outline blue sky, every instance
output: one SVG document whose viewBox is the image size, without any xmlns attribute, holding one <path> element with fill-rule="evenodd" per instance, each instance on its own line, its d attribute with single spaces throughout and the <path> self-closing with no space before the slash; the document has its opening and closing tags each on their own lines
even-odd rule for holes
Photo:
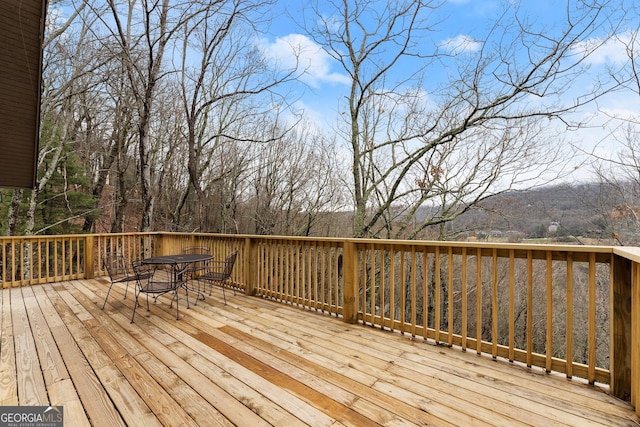
<svg viewBox="0 0 640 427">
<path fill-rule="evenodd" d="M 295 107 L 306 112 L 307 118 L 322 128 L 330 131 L 340 113 L 339 101 L 346 95 L 350 81 L 344 71 L 323 49 L 304 34 L 300 18 L 308 0 L 277 0 L 272 10 L 273 20 L 260 42 L 267 57 L 285 67 L 293 65 L 292 45 L 302 53 L 301 61 L 308 68 L 300 80 L 304 83 L 293 86 L 297 95 Z M 457 46 L 463 56 L 465 49 L 472 51 L 477 48 L 475 40 L 485 34 L 487 28 L 504 8 L 505 4 L 516 4 L 515 0 L 442 0 L 442 6 L 437 9 L 437 17 L 429 22 L 439 21 L 436 31 L 431 32 L 427 41 L 431 46 Z M 600 100 L 598 104 L 577 113 L 580 117 L 588 120 L 594 126 L 586 131 L 572 134 L 570 140 L 587 148 L 596 147 L 604 157 L 616 152 L 607 135 L 607 129 L 601 126 L 613 115 L 625 117 L 640 117 L 640 95 L 627 91 L 613 94 Z M 519 5 L 536 24 L 545 27 L 550 33 L 557 22 L 563 20 L 566 10 L 564 1 L 550 0 L 522 0 Z M 592 72 L 602 71 L 607 66 L 617 66 L 626 60 L 624 48 L 620 43 L 609 42 L 588 60 Z M 634 7 L 634 0 L 619 0 L 626 3 L 627 7 L 620 10 L 631 10 L 627 22 L 619 29 L 619 37 L 624 40 L 629 40 L 629 31 L 638 31 L 640 20 L 637 4 L 635 12 L 628 7 Z M 442 67 L 430 68 L 429 80 L 436 81 L 450 71 Z M 589 84 L 589 74 L 583 76 L 584 81 L 576 85 L 576 91 Z M 406 67 L 398 70 L 400 77 L 412 71 Z M 425 93 L 428 97 L 431 88 L 425 88 Z M 343 0 L 328 0 L 339 3 Z M 321 5 L 328 4 L 320 0 Z"/>
<path fill-rule="evenodd" d="M 338 111 L 338 100 L 343 97 L 350 82 L 344 71 L 322 49 L 305 35 L 301 22 L 301 16 L 304 10 L 309 15 L 308 0 L 276 0 L 272 13 L 272 20 L 260 43 L 269 58 L 285 67 L 294 65 L 292 46 L 297 46 L 302 55 L 301 61 L 308 67 L 301 79 L 304 85 L 296 85 L 296 91 L 300 94 L 299 105 L 312 117 L 319 121 L 330 120 Z M 561 0 L 440 0 L 443 5 L 436 10 L 436 17 L 429 22 L 439 21 L 436 30 L 429 34 L 429 43 L 441 46 L 455 46 L 472 50 L 476 47 L 474 40 L 485 34 L 487 28 L 507 4 L 517 4 L 536 23 L 552 29 L 555 23 L 564 19 L 565 11 L 565 2 Z M 619 43 L 611 42 L 602 48 L 597 55 L 589 58 L 594 71 L 602 70 L 604 66 L 620 64 L 626 59 L 624 49 Z M 640 114 L 638 98 L 625 93 L 609 97 L 600 104 L 600 108 L 622 114 Z M 640 7 L 635 6 L 636 10 L 631 12 L 628 23 L 620 29 L 621 37 L 628 39 L 628 30 L 638 31 L 640 24 Z M 444 68 L 430 68 L 430 78 L 435 80 L 444 73 Z M 49 10 L 50 17 L 60 12 L 55 7 Z M 634 5 L 635 0 L 618 0 L 629 5 Z M 325 0 L 319 0 L 321 6 L 329 3 Z M 328 0 L 333 3 L 339 3 L 343 0 Z M 406 73 L 407 69 L 400 69 L 399 74 Z M 78 5 L 78 0 L 71 0 Z"/>
<path fill-rule="evenodd" d="M 299 89 L 304 92 L 297 105 L 318 122 L 331 122 L 338 112 L 338 100 L 345 95 L 349 80 L 342 69 L 317 45 L 305 35 L 299 25 L 292 21 L 292 17 L 299 16 L 305 1 L 281 0 L 275 12 L 277 16 L 271 28 L 272 35 L 261 41 L 270 58 L 276 60 L 282 65 L 293 64 L 291 56 L 291 46 L 298 46 L 303 56 L 303 62 L 309 66 L 303 80 L 308 87 Z M 441 20 L 438 30 L 430 34 L 434 45 L 454 45 L 473 50 L 475 37 L 480 37 L 494 18 L 503 10 L 505 2 L 485 0 L 448 0 L 438 10 L 438 15 Z M 607 120 L 606 114 L 640 115 L 639 96 L 627 93 L 614 94 L 602 99 L 598 106 L 601 109 L 599 113 L 595 108 L 582 110 L 578 113 L 586 116 L 595 124 Z M 557 22 L 564 20 L 566 9 L 563 1 L 537 0 L 535 1 L 523 1 L 520 6 L 534 22 L 551 33 Z M 602 71 L 604 67 L 622 64 L 626 58 L 624 48 L 619 43 L 611 42 L 604 46 L 597 54 L 590 58 L 589 63 L 592 72 Z M 605 134 L 591 129 L 587 132 L 575 135 L 573 140 L 580 141 L 586 146 L 594 146 Z M 620 31 L 620 37 L 628 39 L 630 35 L 624 31 L 637 30 L 640 18 L 636 15 L 630 15 L 630 20 Z M 575 88 L 591 83 L 586 80 Z M 435 69 L 434 73 L 442 73 L 444 69 Z M 585 74 L 584 79 L 591 78 Z"/>
</svg>

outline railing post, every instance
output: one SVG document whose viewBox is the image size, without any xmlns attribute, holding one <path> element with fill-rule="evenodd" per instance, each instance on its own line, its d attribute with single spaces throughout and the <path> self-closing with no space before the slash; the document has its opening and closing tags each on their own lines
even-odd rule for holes
<svg viewBox="0 0 640 427">
<path fill-rule="evenodd" d="M 158 233 L 156 238 L 157 238 L 156 242 L 155 243 L 155 252 L 154 256 L 162 256 L 167 255 L 170 253 L 166 253 L 166 247 L 165 249 L 166 243 L 165 234 L 163 233 Z"/>
<path fill-rule="evenodd" d="M 634 283 L 639 277 L 634 277 L 632 283 L 632 261 L 621 256 L 613 255 L 613 276 L 610 299 L 612 318 L 610 324 L 611 331 L 610 360 L 610 390 L 613 395 L 624 400 L 637 399 L 632 392 L 632 345 L 633 339 L 638 337 L 637 328 L 632 321 L 632 287 L 639 287 Z"/>
<path fill-rule="evenodd" d="M 255 291 L 254 283 L 257 279 L 256 272 L 257 271 L 256 264 L 255 246 L 251 238 L 247 237 L 244 244 L 243 263 L 243 269 L 244 275 L 243 280 L 245 287 L 245 291 L 246 295 L 254 296 Z"/>
<path fill-rule="evenodd" d="M 345 241 L 343 251 L 343 270 L 344 274 L 343 279 L 343 318 L 346 323 L 354 324 L 358 322 L 358 264 L 357 253 L 354 241 Z"/>
<path fill-rule="evenodd" d="M 630 377 L 631 375 L 630 386 L 631 390 L 630 393 L 631 403 L 635 410 L 636 415 L 640 415 L 640 406 L 639 402 L 640 396 L 640 265 L 637 261 L 633 261 L 631 268 L 631 297 L 630 302 L 631 308 L 630 325 L 629 329 L 631 330 L 630 335 L 631 360 Z"/>
<path fill-rule="evenodd" d="M 94 252 L 94 235 L 85 235 L 84 258 L 84 277 L 87 279 L 92 279 L 95 277 Z"/>
</svg>

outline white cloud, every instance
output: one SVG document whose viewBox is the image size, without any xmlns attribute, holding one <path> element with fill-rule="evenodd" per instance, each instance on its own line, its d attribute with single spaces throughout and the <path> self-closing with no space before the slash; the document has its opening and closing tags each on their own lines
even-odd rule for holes
<svg viewBox="0 0 640 427">
<path fill-rule="evenodd" d="M 613 118 L 624 121 L 637 122 L 640 116 L 640 112 L 636 110 L 629 108 L 625 108 L 622 106 L 615 108 L 615 106 L 600 109 L 607 117 Z"/>
<path fill-rule="evenodd" d="M 297 68 L 302 74 L 300 80 L 316 88 L 325 83 L 335 83 L 344 85 L 348 85 L 350 81 L 346 75 L 331 71 L 333 60 L 320 46 L 304 35 L 298 34 L 290 34 L 285 36 L 276 38 L 274 42 L 263 40 L 261 44 L 264 56 L 269 60 L 274 62 L 280 67 L 291 69 Z"/>
<path fill-rule="evenodd" d="M 603 43 L 603 39 L 590 39 L 578 45 L 573 49 L 581 53 L 584 53 L 594 49 L 596 50 L 586 59 L 591 64 L 596 65 L 609 64 L 607 65 L 618 64 L 622 64 L 629 60 L 627 53 L 627 49 L 633 45 L 634 51 L 640 51 L 640 42 L 637 37 L 639 35 L 635 35 L 630 32 L 626 32 L 615 38 L 610 39 Z"/>
<path fill-rule="evenodd" d="M 481 47 L 481 43 L 468 36 L 464 35 L 459 35 L 452 38 L 447 39 L 440 43 L 440 47 L 444 48 L 446 50 L 450 53 L 454 55 L 460 55 L 458 54 L 477 52 Z"/>
</svg>

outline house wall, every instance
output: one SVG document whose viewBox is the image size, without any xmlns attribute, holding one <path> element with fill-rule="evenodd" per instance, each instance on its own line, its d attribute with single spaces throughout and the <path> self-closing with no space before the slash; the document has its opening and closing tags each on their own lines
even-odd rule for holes
<svg viewBox="0 0 640 427">
<path fill-rule="evenodd" d="M 0 187 L 19 188 L 34 188 L 36 179 L 35 175 L 38 147 L 39 125 L 39 114 L 41 91 L 42 53 L 44 21 L 46 13 L 46 0 L 1 0 L 0 6 Z"/>
</svg>

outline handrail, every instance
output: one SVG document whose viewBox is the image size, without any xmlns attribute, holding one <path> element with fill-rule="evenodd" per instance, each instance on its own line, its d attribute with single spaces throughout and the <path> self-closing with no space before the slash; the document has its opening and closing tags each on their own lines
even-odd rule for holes
<svg viewBox="0 0 640 427">
<path fill-rule="evenodd" d="M 240 251 L 231 282 L 248 293 L 343 317 L 345 321 L 396 331 L 440 345 L 446 345 L 566 375 L 609 384 L 613 395 L 630 400 L 636 408 L 640 383 L 640 248 L 594 246 L 513 244 L 260 236 L 195 233 L 121 233 L 84 235 L 0 237 L 0 287 L 12 287 L 106 275 L 101 259 L 103 254 L 117 252 L 130 261 L 148 256 L 174 253 L 188 246 L 208 246 L 214 258 L 220 259 L 233 250 Z"/>
</svg>

